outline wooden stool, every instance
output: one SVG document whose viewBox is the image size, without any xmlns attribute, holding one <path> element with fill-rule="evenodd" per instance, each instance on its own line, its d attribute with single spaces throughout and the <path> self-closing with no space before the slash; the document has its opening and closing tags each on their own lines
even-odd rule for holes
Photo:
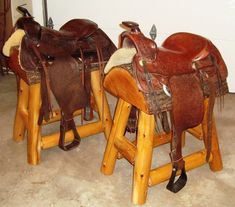
<svg viewBox="0 0 235 207">
<path fill-rule="evenodd" d="M 105 175 L 109 175 L 113 173 L 116 160 L 121 157 L 123 157 L 129 161 L 134 167 L 133 174 L 133 187 L 132 200 L 134 204 L 141 204 L 145 203 L 147 194 L 148 186 L 149 187 L 167 180 L 170 178 L 172 170 L 172 164 L 169 163 L 155 169 L 151 169 L 151 165 L 153 148 L 163 144 L 168 143 L 171 139 L 171 134 L 166 134 L 156 135 L 154 127 L 155 125 L 154 116 L 148 114 L 147 105 L 144 99 L 143 94 L 139 91 L 133 78 L 127 71 L 120 68 L 114 68 L 106 77 L 104 83 L 105 88 L 112 94 L 119 98 L 115 113 L 112 127 L 105 151 L 102 163 L 101 170 Z M 211 155 L 209 160 L 209 164 L 212 171 L 218 171 L 222 169 L 222 163 L 217 136 L 215 122 L 213 119 L 212 130 L 212 146 Z M 131 142 L 124 136 L 125 130 L 132 105 L 136 106 L 139 110 L 138 129 L 137 137 L 135 142 Z M 200 166 L 206 163 L 206 147 L 203 149 L 184 157 L 186 170 L 190 170 Z M 205 115 L 201 125 L 193 129 L 189 129 L 189 132 L 198 138 L 202 140 L 202 133 L 207 133 L 207 121 Z M 208 100 L 205 100 L 205 108 L 208 109 Z"/>
<path fill-rule="evenodd" d="M 28 163 L 33 165 L 37 165 L 40 161 L 40 157 L 41 149 L 46 149 L 58 145 L 60 132 L 44 136 L 41 135 L 41 126 L 38 125 L 39 111 L 41 104 L 40 86 L 40 82 L 35 84 L 27 84 L 27 76 L 23 70 L 20 67 L 17 61 L 15 61 L 18 56 L 17 52 L 14 53 L 9 57 L 14 61 L 11 61 L 12 66 L 17 74 L 19 78 L 18 87 L 18 100 L 15 117 L 13 135 L 13 139 L 17 142 L 23 141 L 26 130 L 27 130 L 27 151 Z M 78 132 L 81 137 L 82 138 L 99 133 L 103 132 L 107 140 L 110 133 L 112 122 L 111 116 L 109 108 L 105 94 L 100 85 L 100 70 L 93 68 L 91 72 L 91 86 L 99 117 L 98 121 L 82 125 L 77 127 Z M 53 123 L 51 122 L 59 121 L 61 117 L 60 111 L 58 110 L 53 112 L 54 116 L 49 122 L 43 122 L 43 125 Z M 72 131 L 71 130 L 66 133 L 65 138 L 65 142 L 72 141 L 73 137 Z M 81 110 L 77 110 L 75 115 L 81 114 Z"/>
</svg>

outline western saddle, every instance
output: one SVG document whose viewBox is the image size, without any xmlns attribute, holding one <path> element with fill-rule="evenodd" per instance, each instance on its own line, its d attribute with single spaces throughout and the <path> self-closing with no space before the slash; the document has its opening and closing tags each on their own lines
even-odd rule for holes
<svg viewBox="0 0 235 207">
<path fill-rule="evenodd" d="M 135 81 L 138 89 L 143 95 L 147 106 L 146 113 L 154 115 L 155 123 L 161 123 L 162 127 L 156 127 L 157 132 L 165 131 L 167 133 L 171 132 L 172 136 L 171 141 L 171 151 L 170 156 L 172 164 L 172 170 L 167 189 L 175 193 L 182 189 L 185 185 L 187 181 L 187 177 L 185 167 L 185 162 L 182 155 L 182 135 L 184 131 L 197 126 L 202 123 L 205 112 L 207 117 L 207 131 L 203 136 L 206 147 L 206 161 L 209 161 L 211 153 L 212 120 L 214 103 L 217 96 L 221 97 L 228 92 L 227 81 L 227 68 L 217 48 L 207 39 L 199 35 L 183 32 L 174 34 L 168 37 L 159 48 L 154 41 L 144 36 L 136 22 L 122 22 L 122 26 L 127 28 L 120 36 L 120 48 L 111 56 L 110 60 L 115 59 L 115 55 L 124 49 L 129 50 L 131 63 L 126 63 L 118 66 L 107 63 L 105 70 L 107 74 L 104 83 L 104 87 L 112 94 L 124 100 L 129 99 L 131 104 L 137 107 L 132 107 L 131 116 L 138 114 L 132 111 L 137 109 L 143 108 L 129 93 L 127 98 L 118 86 L 112 87 L 115 83 L 115 75 L 124 74 L 120 69 L 122 68 L 128 71 Z M 102 168 L 104 173 L 106 173 L 105 167 L 108 161 L 108 154 L 110 155 L 115 152 L 108 153 L 111 148 L 107 145 Z M 120 153 L 124 152 L 124 146 L 118 144 L 119 141 L 113 145 L 120 147 Z M 126 154 L 128 158 L 132 148 L 129 142 Z M 204 106 L 204 99 L 208 99 L 208 111 Z M 176 182 L 175 177 L 180 171 L 180 176 Z M 107 170 L 107 175 L 112 171 Z M 128 84 L 126 79 L 123 83 Z"/>
<path fill-rule="evenodd" d="M 182 189 L 186 183 L 187 179 L 182 154 L 182 148 L 181 139 L 183 131 L 196 126 L 202 122 L 204 113 L 203 102 L 205 97 L 209 98 L 208 122 L 207 153 L 207 161 L 209 160 L 211 145 L 211 122 L 215 98 L 216 94 L 221 96 L 228 91 L 222 89 L 222 82 L 226 80 L 227 74 L 227 68 L 217 48 L 208 40 L 198 35 L 187 33 L 177 33 L 170 36 L 163 42 L 162 47 L 157 47 L 155 42 L 145 37 L 140 30 L 138 24 L 131 22 L 122 22 L 129 30 L 121 34 L 121 47 L 134 45 L 136 52 L 132 63 L 134 76 L 137 82 L 139 89 L 148 95 L 148 102 L 150 109 L 154 115 L 156 120 L 158 117 L 163 125 L 163 129 L 168 129 L 166 119 L 162 117 L 167 114 L 162 112 L 156 91 L 164 86 L 168 90 L 167 94 L 171 97 L 172 105 L 170 116 L 171 125 L 173 137 L 171 144 L 171 152 L 170 154 L 173 166 L 172 175 L 166 188 L 175 193 Z M 174 182 L 178 170 L 181 170 L 181 174 L 178 180 Z"/>
<path fill-rule="evenodd" d="M 98 62 L 101 69 L 104 65 L 104 61 L 107 61 L 116 48 L 107 35 L 99 28 L 97 24 L 89 20 L 83 19 L 75 19 L 71 20 L 62 26 L 59 31 L 53 30 L 42 26 L 36 22 L 26 9 L 18 6 L 18 10 L 23 13 L 23 17 L 16 22 L 16 28 L 24 30 L 25 34 L 21 42 L 19 56 L 20 64 L 25 71 L 36 73 L 40 72 L 41 92 L 42 103 L 38 122 L 40 126 L 43 120 L 49 120 L 52 114 L 51 93 L 52 92 L 60 106 L 62 115 L 60 131 L 59 147 L 64 150 L 69 150 L 79 145 L 80 141 L 80 137 L 76 129 L 73 118 L 73 114 L 76 110 L 84 108 L 84 119 L 89 121 L 92 117 L 90 115 L 91 108 L 90 103 L 90 71 L 91 65 Z M 74 140 L 65 147 L 65 132 L 72 129 L 74 136 Z M 79 65 L 83 65 L 80 72 Z"/>
</svg>

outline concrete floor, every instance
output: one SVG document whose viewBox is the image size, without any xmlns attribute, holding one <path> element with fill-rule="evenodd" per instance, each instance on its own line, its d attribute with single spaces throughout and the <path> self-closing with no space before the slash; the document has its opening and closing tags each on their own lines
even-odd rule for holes
<svg viewBox="0 0 235 207">
<path fill-rule="evenodd" d="M 36 207 L 47 206 L 106 207 L 123 207 L 134 206 L 131 202 L 132 176 L 132 168 L 127 161 L 121 160 L 117 162 L 115 171 L 112 176 L 105 176 L 100 171 L 100 167 L 106 142 L 103 134 L 96 135 L 83 140 L 79 148 L 69 152 L 64 152 L 56 147 L 42 151 L 42 161 L 40 165 L 36 166 L 30 166 L 26 161 L 26 141 L 19 143 L 15 143 L 12 139 L 12 132 L 15 108 L 16 106 L 16 87 L 14 75 L 8 75 L 4 77 L 0 76 L 0 150 L 1 154 L 0 159 L 0 206 L 8 207 L 11 206 L 38 206 Z M 215 106 L 215 114 L 220 144 L 224 167 L 222 171 L 215 173 L 209 170 L 208 164 L 189 172 L 188 173 L 188 182 L 186 186 L 183 190 L 176 194 L 171 193 L 165 188 L 166 182 L 148 189 L 148 194 L 147 201 L 144 207 L 166 206 L 185 207 L 226 206 L 235 206 L 235 112 L 235 94 L 229 94 L 225 96 L 225 102 L 224 109 L 219 114 L 219 108 Z M 154 150 L 153 168 L 158 165 L 169 159 L 168 154 L 169 146 L 165 146 Z M 201 147 L 203 144 L 187 134 L 186 145 L 184 149 L 184 154 Z M 111 108 L 115 107 L 115 99 L 109 96 Z M 43 133 L 47 133 L 47 130 L 58 130 L 58 125 L 53 125 Z"/>
</svg>

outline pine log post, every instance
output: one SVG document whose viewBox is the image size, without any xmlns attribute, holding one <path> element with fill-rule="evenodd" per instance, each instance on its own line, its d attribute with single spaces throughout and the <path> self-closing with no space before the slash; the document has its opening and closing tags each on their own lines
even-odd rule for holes
<svg viewBox="0 0 235 207">
<path fill-rule="evenodd" d="M 13 132 L 13 140 L 17 142 L 23 141 L 28 122 L 27 121 L 28 99 L 29 93 L 29 88 L 27 84 L 21 79 L 20 78 L 19 88 L 17 92 L 17 105 L 15 115 L 14 125 Z"/>
</svg>

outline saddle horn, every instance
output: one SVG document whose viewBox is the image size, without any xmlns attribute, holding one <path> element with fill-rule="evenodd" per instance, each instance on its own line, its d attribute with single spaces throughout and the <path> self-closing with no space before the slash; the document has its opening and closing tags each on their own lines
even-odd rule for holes
<svg viewBox="0 0 235 207">
<path fill-rule="evenodd" d="M 137 32 L 137 33 L 141 32 L 139 28 L 139 24 L 135 23 L 137 22 L 127 21 L 123 21 L 122 24 L 124 26 L 131 30 L 131 32 Z"/>
<path fill-rule="evenodd" d="M 25 7 L 22 7 L 26 4 L 19 6 L 18 5 L 17 9 L 23 16 L 24 17 L 32 17 L 32 16 L 29 12 Z"/>
</svg>

